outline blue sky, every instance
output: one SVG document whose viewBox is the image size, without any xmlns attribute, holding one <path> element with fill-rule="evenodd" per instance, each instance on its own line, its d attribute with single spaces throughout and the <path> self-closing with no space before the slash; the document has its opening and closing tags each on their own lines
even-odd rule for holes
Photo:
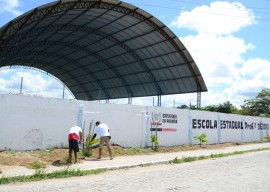
<svg viewBox="0 0 270 192">
<path fill-rule="evenodd" d="M 234 105 L 238 107 L 244 104 L 244 100 L 257 97 L 255 96 L 264 88 L 270 88 L 270 59 L 269 48 L 270 40 L 269 36 L 270 32 L 270 0 L 261 0 L 253 1 L 249 0 L 235 1 L 183 0 L 126 0 L 125 2 L 132 4 L 142 9 L 156 17 L 170 28 L 179 38 L 184 44 L 189 51 L 201 71 L 209 91 L 202 93 L 202 106 L 211 105 L 217 105 L 224 102 L 229 101 Z M 32 94 L 53 97 L 62 97 L 63 87 L 59 82 L 54 79 L 39 72 L 20 69 L 10 69 L 6 70 L 0 69 L 0 93 L 15 93 L 19 91 L 21 77 L 23 77 L 23 92 L 26 94 Z M 16 17 L 38 6 L 51 2 L 48 0 L 0 0 L 0 25 L 1 27 Z M 184 104 L 196 104 L 196 94 L 187 94 L 183 95 L 162 96 L 162 106 L 172 106 L 175 100 L 176 106 Z M 133 104 L 146 105 L 152 105 L 153 100 L 152 96 L 147 98 L 137 98 L 133 99 Z M 127 100 L 115 100 L 114 103 L 127 103 Z M 65 94 L 67 98 L 72 98 L 66 90 Z"/>
</svg>

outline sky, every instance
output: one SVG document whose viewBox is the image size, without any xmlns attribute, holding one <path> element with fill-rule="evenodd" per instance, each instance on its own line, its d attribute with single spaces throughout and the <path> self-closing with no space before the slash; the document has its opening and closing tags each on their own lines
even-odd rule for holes
<svg viewBox="0 0 270 192">
<path fill-rule="evenodd" d="M 259 0 L 221 1 L 199 0 L 127 0 L 123 2 L 129 3 L 140 8 L 154 16 L 166 25 L 180 40 L 185 46 L 195 61 L 205 81 L 208 91 L 201 93 L 201 106 L 216 105 L 229 101 L 235 106 L 239 108 L 248 99 L 254 99 L 261 90 L 265 88 L 270 88 L 270 40 L 269 36 L 270 32 L 270 0 Z M 64 98 L 74 98 L 67 89 L 64 89 L 62 83 L 53 78 L 35 70 L 29 70 L 17 68 L 11 69 L 0 69 L 0 94 L 19 93 L 22 78 L 23 80 L 22 92 L 25 94 L 37 95 L 47 97 L 63 98 L 63 89 L 64 91 Z M 0 27 L 1 27 L 16 17 L 37 7 L 52 2 L 49 0 L 0 0 Z M 186 105 L 197 105 L 197 93 L 191 93 L 189 94 L 162 96 L 162 106 L 167 107 Z M 152 105 L 157 103 L 157 97 L 144 97 L 142 98 L 133 98 L 132 102 L 136 105 Z M 111 100 L 112 103 L 127 103 L 128 99 L 121 99 L 119 100 Z"/>
</svg>

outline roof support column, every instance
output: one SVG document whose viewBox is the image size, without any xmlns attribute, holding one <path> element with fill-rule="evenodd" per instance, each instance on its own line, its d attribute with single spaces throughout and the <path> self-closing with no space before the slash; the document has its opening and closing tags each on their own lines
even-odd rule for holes
<svg viewBox="0 0 270 192">
<path fill-rule="evenodd" d="M 157 106 L 160 107 L 161 107 L 161 95 L 158 95 L 158 101 Z"/>
<path fill-rule="evenodd" d="M 132 104 L 132 100 L 131 93 L 128 93 L 128 104 Z"/>
<path fill-rule="evenodd" d="M 161 107 L 161 92 L 159 88 L 158 90 L 158 94 L 157 95 L 158 97 L 157 106 Z"/>
<path fill-rule="evenodd" d="M 201 92 L 197 92 L 197 108 L 201 108 Z"/>
<path fill-rule="evenodd" d="M 100 87 L 99 91 L 98 95 L 99 93 L 98 99 L 99 97 L 99 103 L 101 99 L 101 89 Z"/>
</svg>

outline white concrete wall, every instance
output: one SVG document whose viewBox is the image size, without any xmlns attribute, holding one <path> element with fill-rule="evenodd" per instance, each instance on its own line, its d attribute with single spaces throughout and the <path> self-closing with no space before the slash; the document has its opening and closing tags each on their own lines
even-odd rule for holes
<svg viewBox="0 0 270 192">
<path fill-rule="evenodd" d="M 113 139 L 112 140 L 113 143 L 123 146 L 131 147 L 133 146 L 142 147 L 144 144 L 145 125 L 146 127 L 145 118 L 145 114 L 143 111 L 144 108 L 140 106 L 126 105 L 119 105 L 107 103 L 108 104 L 103 104 L 96 102 L 86 102 L 85 105 L 85 115 L 84 119 L 85 121 L 85 133 L 89 133 L 90 122 L 95 122 L 98 120 L 105 123 L 109 126 L 111 135 Z"/>
<path fill-rule="evenodd" d="M 31 96 L 9 95 L 0 95 L 0 150 L 10 149 L 15 150 L 22 150 L 43 149 L 53 147 L 67 146 L 67 136 L 69 129 L 72 125 L 84 125 L 84 130 L 85 134 L 89 134 L 90 123 L 99 120 L 107 123 L 110 128 L 113 143 L 127 147 L 142 147 L 151 146 L 150 137 L 151 134 L 156 134 L 155 130 L 157 130 L 157 134 L 162 146 L 167 146 L 187 144 L 196 144 L 200 143 L 192 138 L 206 132 L 208 144 L 230 142 L 249 142 L 262 140 L 269 130 L 270 118 L 265 118 L 207 112 L 192 110 L 183 110 L 170 108 L 138 106 L 130 105 L 108 104 L 75 100 L 67 100 L 37 97 Z M 83 109 L 83 116 L 80 115 L 80 109 Z"/>
</svg>

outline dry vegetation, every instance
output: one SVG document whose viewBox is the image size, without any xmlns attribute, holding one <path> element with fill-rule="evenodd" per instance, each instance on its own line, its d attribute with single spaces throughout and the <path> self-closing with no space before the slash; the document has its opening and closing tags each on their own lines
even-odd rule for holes
<svg viewBox="0 0 270 192">
<path fill-rule="evenodd" d="M 24 166 L 29 168 L 33 168 L 33 164 L 37 162 L 46 165 L 53 165 L 66 164 L 68 155 L 68 149 L 53 149 L 49 150 L 45 150 L 25 151 L 4 151 L 0 152 L 0 171 L 2 166 Z M 200 149 L 199 145 L 186 145 L 167 147 L 159 147 L 158 151 L 155 151 L 151 148 L 125 148 L 120 146 L 114 145 L 113 150 L 114 157 L 121 156 L 140 155 L 144 154 L 159 153 L 175 152 L 182 151 L 196 150 Z M 236 145 L 239 145 L 239 143 L 223 143 L 225 144 L 206 145 L 208 144 L 203 145 L 203 148 L 208 149 L 215 148 L 219 148 Z M 88 158 L 97 158 L 98 148 L 92 148 L 92 156 Z M 104 157 L 108 156 L 108 152 L 106 148 L 104 148 L 103 153 Z"/>
</svg>

